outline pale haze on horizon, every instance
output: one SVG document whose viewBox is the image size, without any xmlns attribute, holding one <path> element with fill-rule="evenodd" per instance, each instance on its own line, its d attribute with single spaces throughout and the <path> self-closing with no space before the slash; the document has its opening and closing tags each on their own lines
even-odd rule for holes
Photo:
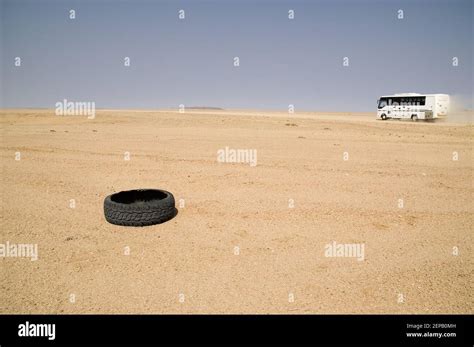
<svg viewBox="0 0 474 347">
<path fill-rule="evenodd" d="M 469 0 L 355 1 L 90 1 L 2 0 L 0 23 L 1 107 L 52 107 L 63 99 L 95 102 L 97 108 L 122 108 L 141 109 L 176 108 L 180 105 L 249 109 L 287 109 L 291 103 L 298 110 L 337 111 L 374 111 L 378 96 L 403 92 L 448 93 L 465 108 L 473 109 L 473 2 Z M 179 19 L 179 10 L 184 10 L 185 19 Z M 21 57 L 21 66 L 15 66 L 16 57 Z M 130 57 L 130 66 L 124 66 L 125 57 Z M 288 19 L 290 9 L 294 11 L 294 19 Z M 70 9 L 75 10 L 75 19 L 70 18 Z M 239 66 L 234 66 L 234 57 L 239 57 Z"/>
</svg>

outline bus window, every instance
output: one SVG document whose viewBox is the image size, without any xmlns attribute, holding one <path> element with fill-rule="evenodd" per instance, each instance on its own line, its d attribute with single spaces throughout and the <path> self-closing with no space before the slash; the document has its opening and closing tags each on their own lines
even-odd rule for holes
<svg viewBox="0 0 474 347">
<path fill-rule="evenodd" d="M 385 107 L 387 104 L 387 99 L 385 98 L 381 98 L 379 101 L 378 107 L 379 109 Z"/>
<path fill-rule="evenodd" d="M 419 106 L 420 105 L 424 106 L 425 104 L 426 97 L 421 97 L 419 98 L 420 100 Z"/>
</svg>

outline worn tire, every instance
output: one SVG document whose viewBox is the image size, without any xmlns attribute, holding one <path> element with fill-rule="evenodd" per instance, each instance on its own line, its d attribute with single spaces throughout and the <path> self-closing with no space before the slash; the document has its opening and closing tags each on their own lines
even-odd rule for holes
<svg viewBox="0 0 474 347">
<path fill-rule="evenodd" d="M 134 190 L 124 191 L 107 196 L 104 201 L 104 212 L 106 220 L 112 224 L 126 226 L 136 226 L 140 227 L 145 226 L 163 223 L 173 218 L 176 214 L 175 201 L 173 195 L 169 192 L 163 190 L 151 189 Z"/>
</svg>

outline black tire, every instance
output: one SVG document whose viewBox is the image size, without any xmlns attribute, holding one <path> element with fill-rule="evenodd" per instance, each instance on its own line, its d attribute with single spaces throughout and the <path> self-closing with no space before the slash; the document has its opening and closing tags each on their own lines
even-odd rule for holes
<svg viewBox="0 0 474 347">
<path fill-rule="evenodd" d="M 412 121 L 417 122 L 418 120 L 418 116 L 416 115 L 412 115 L 411 118 Z"/>
<path fill-rule="evenodd" d="M 104 212 L 106 220 L 112 224 L 126 226 L 145 226 L 163 223 L 173 218 L 177 213 L 175 206 L 175 201 L 173 195 L 169 192 L 163 190 L 149 189 L 141 189 L 137 190 L 124 191 L 107 196 L 104 201 Z"/>
<path fill-rule="evenodd" d="M 387 118 L 386 114 L 382 114 L 381 117 L 382 120 L 387 120 Z"/>
</svg>

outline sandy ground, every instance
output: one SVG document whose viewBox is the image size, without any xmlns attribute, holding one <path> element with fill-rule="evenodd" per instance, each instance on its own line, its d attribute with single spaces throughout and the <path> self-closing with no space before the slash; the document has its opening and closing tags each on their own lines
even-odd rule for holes
<svg viewBox="0 0 474 347">
<path fill-rule="evenodd" d="M 1 114 L 2 228 L 0 243 L 37 243 L 39 260 L 7 257 L 1 259 L 0 312 L 5 313 L 470 313 L 474 312 L 473 267 L 473 125 L 376 121 L 373 114 L 294 114 L 240 111 L 144 112 L 101 110 L 93 121 L 81 116 L 60 117 L 47 110 L 2 110 Z M 128 228 L 108 224 L 103 217 L 103 198 L 111 192 L 142 187 L 167 189 L 186 204 L 175 218 L 165 224 L 143 228 Z M 257 149 L 257 166 L 217 162 L 217 151 L 227 146 L 236 149 Z M 364 244 L 364 261 L 349 257 L 325 257 L 325 245 L 332 242 Z M 124 152 L 130 152 L 130 161 L 124 160 Z M 70 208 L 70 199 L 75 199 L 76 208 Z M 15 160 L 15 152 L 21 152 L 21 160 Z M 343 160 L 343 152 L 348 152 L 349 160 Z M 453 160 L 453 151 L 458 153 L 458 161 Z M 455 246 L 460 254 L 452 255 Z"/>
</svg>

